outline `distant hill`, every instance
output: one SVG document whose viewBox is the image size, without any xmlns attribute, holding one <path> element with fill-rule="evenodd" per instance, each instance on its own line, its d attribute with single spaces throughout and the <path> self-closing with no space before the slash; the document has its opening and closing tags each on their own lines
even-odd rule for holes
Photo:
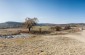
<svg viewBox="0 0 85 55">
<path fill-rule="evenodd" d="M 58 24 L 46 23 L 38 23 L 37 26 L 53 26 L 58 25 Z"/>
<path fill-rule="evenodd" d="M 85 26 L 85 23 L 74 23 L 62 24 L 57 24 L 45 23 L 39 23 L 38 26 Z"/>
<path fill-rule="evenodd" d="M 23 23 L 24 22 L 16 22 L 8 21 L 10 22 L 0 23 L 0 28 L 13 28 L 22 27 Z M 85 26 L 85 23 L 75 23 L 63 24 L 58 24 L 46 23 L 38 23 L 37 26 L 68 26 L 66 25 L 75 26 Z"/>
<path fill-rule="evenodd" d="M 0 23 L 0 28 L 12 28 L 21 27 L 23 23 L 17 22 L 6 22 L 4 23 Z"/>
</svg>

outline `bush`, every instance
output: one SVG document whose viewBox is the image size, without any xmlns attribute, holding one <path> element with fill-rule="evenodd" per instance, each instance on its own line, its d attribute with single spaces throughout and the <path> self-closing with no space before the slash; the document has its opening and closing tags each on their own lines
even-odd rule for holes
<svg viewBox="0 0 85 55">
<path fill-rule="evenodd" d="M 65 26 L 64 30 L 67 30 L 72 28 L 69 26 Z"/>
<path fill-rule="evenodd" d="M 57 26 L 55 27 L 56 31 L 61 31 L 63 29 L 59 26 Z"/>
</svg>

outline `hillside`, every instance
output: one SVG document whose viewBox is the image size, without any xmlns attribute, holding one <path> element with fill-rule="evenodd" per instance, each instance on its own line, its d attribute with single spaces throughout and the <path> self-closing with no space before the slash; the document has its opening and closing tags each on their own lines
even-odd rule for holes
<svg viewBox="0 0 85 55">
<path fill-rule="evenodd" d="M 7 22 L 3 23 L 0 23 L 0 28 L 12 28 L 21 27 L 22 25 L 22 23 L 18 22 Z"/>
</svg>

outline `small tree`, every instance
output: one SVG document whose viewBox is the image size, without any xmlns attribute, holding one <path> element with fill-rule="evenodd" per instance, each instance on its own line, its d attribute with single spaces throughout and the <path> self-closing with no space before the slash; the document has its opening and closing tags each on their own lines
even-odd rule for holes
<svg viewBox="0 0 85 55">
<path fill-rule="evenodd" d="M 34 17 L 35 18 L 28 18 L 28 16 L 25 20 L 25 24 L 24 22 L 26 28 L 30 29 L 28 30 L 30 31 L 33 26 L 37 24 L 38 19 Z"/>
</svg>

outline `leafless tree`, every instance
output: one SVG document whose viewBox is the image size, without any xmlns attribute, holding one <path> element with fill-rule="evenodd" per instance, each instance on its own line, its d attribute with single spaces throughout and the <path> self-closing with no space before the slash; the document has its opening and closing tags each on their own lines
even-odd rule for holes
<svg viewBox="0 0 85 55">
<path fill-rule="evenodd" d="M 28 16 L 25 20 L 24 24 L 27 29 L 28 27 L 29 31 L 30 31 L 33 26 L 37 24 L 38 20 L 38 19 L 34 17 L 35 18 L 28 18 Z"/>
</svg>

